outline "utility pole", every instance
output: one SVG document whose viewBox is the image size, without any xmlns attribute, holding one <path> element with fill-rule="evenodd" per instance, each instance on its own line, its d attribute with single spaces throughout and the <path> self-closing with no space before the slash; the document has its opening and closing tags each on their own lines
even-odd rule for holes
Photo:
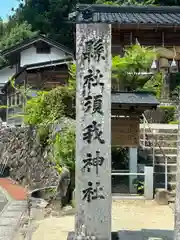
<svg viewBox="0 0 180 240">
<path fill-rule="evenodd" d="M 176 182 L 176 191 L 175 208 L 175 217 L 174 234 L 174 240 L 180 240 L 180 87 L 177 88 L 177 90 L 178 98 L 178 127 L 177 144 L 177 165 Z"/>
</svg>

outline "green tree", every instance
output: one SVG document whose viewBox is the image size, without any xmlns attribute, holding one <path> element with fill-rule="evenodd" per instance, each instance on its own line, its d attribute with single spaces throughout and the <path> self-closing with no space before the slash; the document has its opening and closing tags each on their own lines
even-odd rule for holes
<svg viewBox="0 0 180 240">
<path fill-rule="evenodd" d="M 67 86 L 64 87 L 62 86 L 55 88 L 48 92 L 41 91 L 37 92 L 37 96 L 30 99 L 26 102 L 24 118 L 25 123 L 31 125 L 35 126 L 36 125 L 43 125 L 49 126 L 49 125 L 54 123 L 54 122 L 62 117 L 67 117 L 74 118 L 75 116 L 75 112 L 73 109 L 73 103 L 75 95 L 75 93 L 73 89 Z"/>
<path fill-rule="evenodd" d="M 124 1 L 116 0 L 109 1 L 103 0 L 46 0 L 28 0 L 24 4 L 20 3 L 18 8 L 14 11 L 14 15 L 10 19 L 11 22 L 17 22 L 22 23 L 26 20 L 32 27 L 32 31 L 40 31 L 41 34 L 45 34 L 50 37 L 57 41 L 61 42 L 61 43 L 66 45 L 72 47 L 74 42 L 74 28 L 73 24 L 67 23 L 68 18 L 68 14 L 73 11 L 77 4 L 94 4 L 96 3 L 101 4 L 118 5 L 116 6 L 123 5 L 144 5 L 153 4 L 154 0 L 137 1 L 135 0 Z"/>
<path fill-rule="evenodd" d="M 25 2 L 25 4 L 19 4 L 19 6 L 15 11 L 13 16 L 10 20 L 21 23 L 27 21 L 32 27 L 32 31 L 40 31 L 41 34 L 45 34 L 50 37 L 57 41 L 58 41 L 67 46 L 73 46 L 74 40 L 73 41 L 74 26 L 66 22 L 68 19 L 68 14 L 75 8 L 77 1 L 75 0 L 30 0 Z M 95 0 L 80 0 L 79 3 L 86 3 L 91 4 L 95 3 Z"/>
<path fill-rule="evenodd" d="M 68 167 L 71 172 L 74 172 L 75 150 L 75 129 L 73 124 L 69 124 L 74 122 L 75 114 L 74 102 L 75 96 L 75 88 L 74 79 L 75 64 L 70 66 L 70 73 L 71 73 L 68 86 L 60 86 L 49 91 L 38 91 L 35 97 L 27 98 L 26 95 L 29 95 L 26 90 L 16 86 L 25 98 L 25 103 L 24 112 L 23 116 L 25 124 L 29 125 L 36 128 L 37 132 L 36 136 L 40 143 L 43 148 L 50 145 L 52 150 L 51 158 L 56 164 L 56 168 L 60 172 L 62 167 L 64 166 Z M 63 125 L 62 129 L 57 131 L 55 127 L 59 125 Z M 14 86 L 13 81 L 12 82 L 12 86 Z"/>
<path fill-rule="evenodd" d="M 43 0 L 29 0 L 27 1 L 20 1 L 19 7 L 15 10 L 13 15 L 9 19 L 8 27 L 13 28 L 17 23 L 20 24 L 26 22 L 32 26 L 32 31 L 38 31 L 42 34 L 44 34 L 61 43 L 67 46 L 72 47 L 74 46 L 74 28 L 73 24 L 67 23 L 68 18 L 68 14 L 75 9 L 77 3 L 82 4 L 94 4 L 96 3 L 101 4 L 105 4 L 118 6 L 123 5 L 138 5 L 142 6 L 158 4 L 163 5 L 178 5 L 180 0 L 136 0 L 109 0 L 111 1 L 103 0 Z"/>
<path fill-rule="evenodd" d="M 144 47 L 141 46 L 137 44 L 138 45 L 133 45 L 124 50 L 126 51 L 125 52 L 124 57 L 117 56 L 113 57 L 112 64 L 112 75 L 113 81 L 116 81 L 118 85 L 119 83 L 119 88 L 122 90 L 130 91 L 139 90 L 154 90 L 158 91 L 153 87 L 157 85 L 157 80 L 156 82 L 155 79 L 156 75 L 149 74 L 145 74 L 149 72 L 153 60 L 155 59 L 156 55 L 155 51 L 150 48 Z M 161 77 L 160 79 L 158 81 L 160 81 Z"/>
<path fill-rule="evenodd" d="M 3 50 L 13 46 L 14 45 L 19 43 L 25 39 L 30 38 L 36 35 L 37 33 L 38 32 L 33 32 L 30 25 L 26 22 L 21 23 L 23 24 L 19 24 L 17 23 L 13 28 L 9 29 L 5 29 L 3 33 L 0 38 L 0 49 Z"/>
</svg>

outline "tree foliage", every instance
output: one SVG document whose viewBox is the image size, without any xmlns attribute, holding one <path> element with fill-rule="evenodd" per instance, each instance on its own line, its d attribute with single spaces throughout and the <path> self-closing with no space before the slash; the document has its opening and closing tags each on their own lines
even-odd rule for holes
<svg viewBox="0 0 180 240">
<path fill-rule="evenodd" d="M 74 106 L 75 92 L 75 86 L 73 77 L 74 75 L 75 65 L 70 66 L 70 71 L 72 74 L 69 80 L 69 84 L 66 86 L 60 86 L 55 88 L 48 92 L 44 91 L 38 91 L 35 96 L 27 100 L 25 105 L 24 112 L 24 122 L 29 125 L 35 127 L 37 131 L 37 137 L 42 147 L 50 145 L 52 150 L 51 157 L 56 164 L 55 168 L 60 172 L 62 167 L 64 166 L 68 167 L 71 171 L 74 171 L 75 153 L 75 130 L 73 126 L 67 122 L 59 131 L 52 130 L 52 126 L 58 126 L 61 122 L 65 123 L 65 119 L 71 119 L 72 122 L 75 117 L 75 110 Z M 23 92 L 22 88 L 20 91 Z"/>
<path fill-rule="evenodd" d="M 66 86 L 64 87 L 60 86 L 48 92 L 42 91 L 37 92 L 37 96 L 32 98 L 27 101 L 25 108 L 25 114 L 24 118 L 25 122 L 26 123 L 30 125 L 38 125 L 42 124 L 44 125 L 48 125 L 61 118 L 62 116 L 74 118 L 73 104 L 74 96 L 74 91 L 68 87 Z"/>
<path fill-rule="evenodd" d="M 27 21 L 32 27 L 32 31 L 40 31 L 41 34 L 44 34 L 61 43 L 69 47 L 73 47 L 73 38 L 74 26 L 68 22 L 68 14 L 75 8 L 77 1 L 75 0 L 29 0 L 24 3 L 19 5 L 19 8 L 15 10 L 13 17 L 10 20 L 21 23 Z M 79 3 L 86 3 L 91 4 L 95 3 L 95 0 L 80 0 Z"/>
<path fill-rule="evenodd" d="M 54 158 L 57 165 L 58 166 L 63 167 L 61 166 L 65 166 L 72 171 L 76 170 L 75 169 L 75 128 L 72 126 L 68 126 L 66 125 L 62 131 L 60 133 L 56 134 L 54 142 Z"/>
<path fill-rule="evenodd" d="M 115 81 L 119 84 L 119 88 L 122 90 L 128 91 L 143 90 L 151 90 L 149 91 L 158 90 L 154 87 L 157 85 L 157 80 L 158 82 L 159 80 L 158 85 L 160 88 L 161 76 L 158 79 L 155 73 L 155 75 L 149 74 L 145 74 L 149 72 L 152 62 L 156 57 L 156 55 L 155 51 L 150 48 L 141 46 L 137 44 L 131 46 L 126 49 L 125 48 L 125 52 L 124 57 L 117 56 L 113 57 L 112 64 L 112 73 L 113 81 Z"/>
<path fill-rule="evenodd" d="M 38 31 L 42 34 L 44 34 L 65 45 L 73 48 L 74 38 L 73 34 L 74 30 L 74 26 L 68 22 L 68 14 L 74 10 L 77 4 L 94 4 L 96 3 L 101 4 L 105 4 L 118 6 L 123 5 L 139 5 L 141 6 L 158 4 L 156 5 L 175 5 L 180 3 L 180 0 L 120 0 L 109 0 L 111 1 L 103 0 L 44 0 L 29 0 L 27 1 L 20 1 L 19 7 L 15 10 L 13 15 L 9 19 L 9 25 L 13 28 L 17 23 L 20 24 L 24 23 L 25 21 L 32 26 L 32 31 Z"/>
<path fill-rule="evenodd" d="M 26 39 L 30 38 L 36 35 L 38 33 L 36 32 L 32 32 L 31 25 L 26 22 L 21 23 L 23 24 L 18 24 L 18 23 L 12 28 L 8 31 L 9 30 L 5 31 L 6 27 L 5 28 L 3 31 L 3 33 L 0 38 L 0 49 L 3 50 L 13 46 L 14 45 L 15 45 Z"/>
<path fill-rule="evenodd" d="M 0 50 L 2 51 L 19 43 L 26 39 L 29 39 L 33 37 L 38 34 L 38 31 L 33 32 L 32 29 L 31 25 L 26 22 L 20 23 L 15 23 L 12 28 L 11 24 L 7 23 L 3 23 L 3 21 L 0 21 Z M 0 67 L 1 67 L 7 64 L 6 60 L 1 57 L 0 62 Z"/>
</svg>

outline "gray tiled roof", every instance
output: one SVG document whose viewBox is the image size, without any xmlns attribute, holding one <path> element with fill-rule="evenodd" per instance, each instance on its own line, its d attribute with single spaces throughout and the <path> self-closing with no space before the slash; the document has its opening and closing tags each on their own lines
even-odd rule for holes
<svg viewBox="0 0 180 240">
<path fill-rule="evenodd" d="M 122 6 L 120 7 L 104 5 L 93 5 L 81 4 L 83 5 L 78 5 L 77 10 L 69 15 L 69 19 L 77 23 L 82 23 L 82 22 L 86 23 L 91 22 L 96 23 L 100 22 L 105 23 L 109 23 L 130 24 L 148 24 L 157 25 L 155 24 L 162 25 L 176 25 L 180 24 L 180 7 L 160 6 Z"/>
<path fill-rule="evenodd" d="M 155 105 L 155 106 L 159 105 L 159 103 L 154 95 L 150 94 L 151 93 L 137 92 L 121 92 L 119 93 L 112 93 L 111 96 L 111 103 L 118 104 L 130 104 L 134 105 L 138 104 L 143 105 Z"/>
</svg>

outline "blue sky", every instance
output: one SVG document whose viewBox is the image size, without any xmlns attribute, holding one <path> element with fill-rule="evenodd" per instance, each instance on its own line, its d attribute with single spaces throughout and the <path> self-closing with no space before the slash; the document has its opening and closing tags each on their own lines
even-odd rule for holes
<svg viewBox="0 0 180 240">
<path fill-rule="evenodd" d="M 16 8 L 18 5 L 18 1 L 16 0 L 0 0 L 1 1 L 0 6 L 0 16 L 3 20 L 7 20 L 7 15 L 9 15 L 9 12 L 10 14 L 12 8 Z"/>
</svg>

